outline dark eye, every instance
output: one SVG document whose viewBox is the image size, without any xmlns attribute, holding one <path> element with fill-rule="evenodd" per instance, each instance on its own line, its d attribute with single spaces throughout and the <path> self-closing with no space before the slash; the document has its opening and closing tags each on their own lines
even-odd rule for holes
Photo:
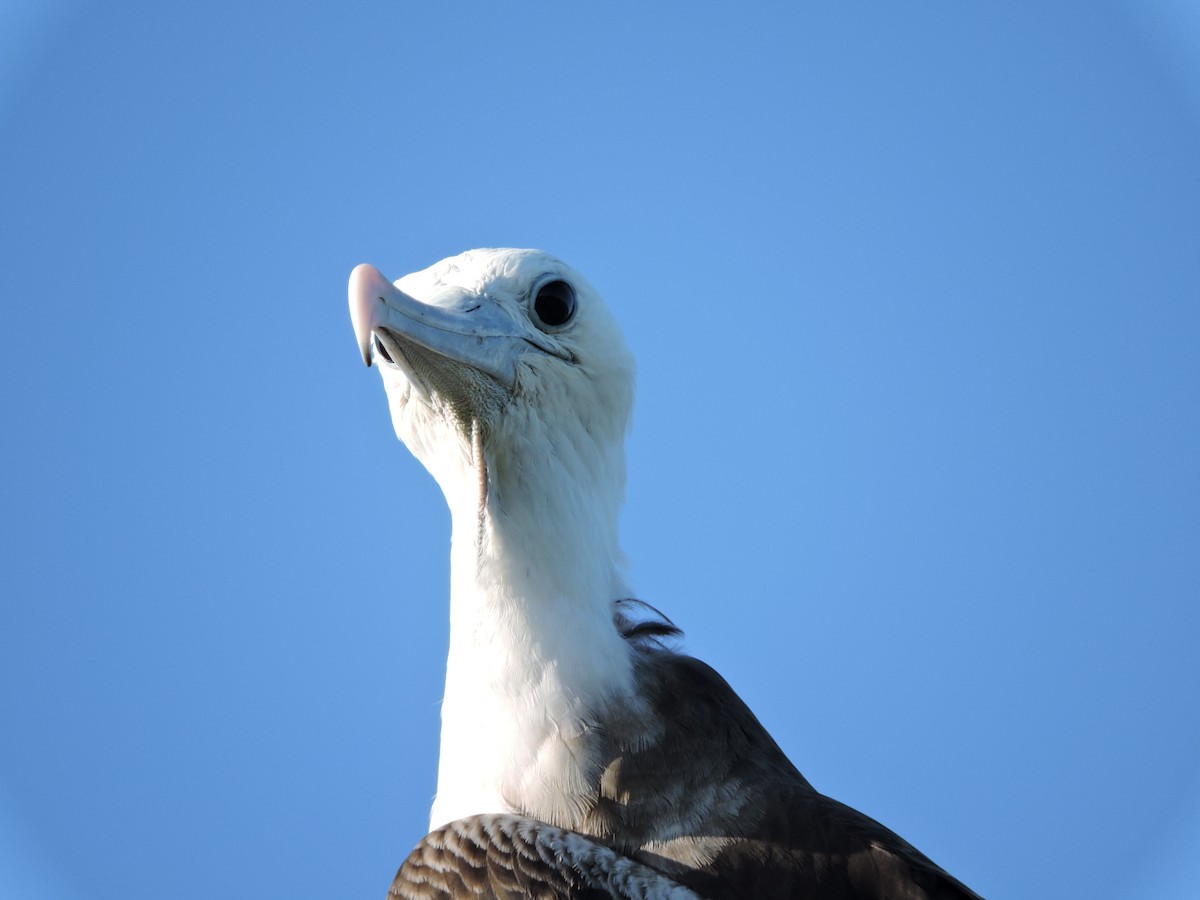
<svg viewBox="0 0 1200 900">
<path fill-rule="evenodd" d="M 564 325 L 573 317 L 576 307 L 575 293 L 570 284 L 561 280 L 555 280 L 546 283 L 539 288 L 533 303 L 533 311 L 539 324 L 552 328 Z"/>
</svg>

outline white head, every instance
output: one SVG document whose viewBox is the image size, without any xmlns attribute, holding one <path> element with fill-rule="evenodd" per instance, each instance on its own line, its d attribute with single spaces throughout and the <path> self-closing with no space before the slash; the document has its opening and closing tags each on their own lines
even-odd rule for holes
<svg viewBox="0 0 1200 900">
<path fill-rule="evenodd" d="M 634 389 L 634 365 L 617 325 L 597 293 L 577 272 L 553 257 L 535 250 L 483 249 L 464 252 L 390 284 L 373 266 L 358 266 L 350 278 L 351 315 L 365 363 L 376 363 L 384 380 L 396 433 L 439 483 L 455 515 L 478 500 L 478 468 L 472 452 L 473 430 L 485 448 L 490 513 L 521 516 L 538 513 L 521 505 L 545 503 L 547 489 L 576 491 L 575 513 L 587 515 L 587 505 L 606 518 L 616 515 L 624 485 L 623 441 L 628 425 Z"/>
</svg>

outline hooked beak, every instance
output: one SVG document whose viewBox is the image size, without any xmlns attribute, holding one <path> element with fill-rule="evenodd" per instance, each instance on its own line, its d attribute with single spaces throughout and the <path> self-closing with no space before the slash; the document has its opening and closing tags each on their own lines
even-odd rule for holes
<svg viewBox="0 0 1200 900">
<path fill-rule="evenodd" d="M 403 350 L 406 344 L 414 344 L 448 360 L 466 365 L 491 377 L 510 389 L 516 382 L 516 367 L 519 357 L 532 346 L 558 356 L 561 351 L 521 329 L 508 313 L 493 301 L 466 294 L 450 305 L 434 305 L 421 302 L 398 289 L 376 268 L 368 264 L 360 264 L 352 271 L 349 283 L 350 315 L 360 351 L 367 367 L 372 365 L 372 337 Z M 405 368 L 403 359 L 396 359 Z"/>
</svg>

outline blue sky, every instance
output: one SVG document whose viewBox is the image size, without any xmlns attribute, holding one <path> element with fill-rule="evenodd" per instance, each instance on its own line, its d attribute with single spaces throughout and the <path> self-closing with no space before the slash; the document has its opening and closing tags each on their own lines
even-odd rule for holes
<svg viewBox="0 0 1200 900">
<path fill-rule="evenodd" d="M 655 5 L 471 4 L 9 4 L 0 22 L 0 293 L 7 301 L 1 348 L 0 894 L 32 898 L 378 897 L 424 827 L 433 790 L 447 614 L 448 518 L 434 483 L 393 437 L 378 376 L 361 368 L 345 306 L 346 277 L 363 260 L 395 277 L 472 246 L 538 246 L 569 260 L 608 298 L 640 363 L 623 539 L 638 592 L 687 630 L 687 648 L 727 676 L 814 785 L 882 820 L 988 897 L 1176 897 L 1200 893 L 1200 611 L 1200 18 L 1186 2 Z"/>
</svg>

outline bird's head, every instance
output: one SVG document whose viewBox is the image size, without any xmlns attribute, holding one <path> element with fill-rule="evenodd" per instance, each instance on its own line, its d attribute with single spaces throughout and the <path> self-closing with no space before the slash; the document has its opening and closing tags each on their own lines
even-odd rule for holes
<svg viewBox="0 0 1200 900">
<path fill-rule="evenodd" d="M 351 274 L 349 292 L 351 317 L 364 363 L 377 366 L 384 380 L 396 434 L 436 478 L 454 509 L 461 492 L 472 492 L 480 469 L 474 454 L 483 445 L 490 488 L 501 502 L 531 488 L 560 469 L 567 477 L 561 480 L 586 491 L 588 483 L 616 482 L 618 495 L 623 484 L 623 442 L 633 402 L 634 364 L 614 319 L 592 287 L 573 269 L 547 254 L 535 250 L 485 249 L 468 251 L 390 283 L 374 266 L 360 265 Z"/>
</svg>

